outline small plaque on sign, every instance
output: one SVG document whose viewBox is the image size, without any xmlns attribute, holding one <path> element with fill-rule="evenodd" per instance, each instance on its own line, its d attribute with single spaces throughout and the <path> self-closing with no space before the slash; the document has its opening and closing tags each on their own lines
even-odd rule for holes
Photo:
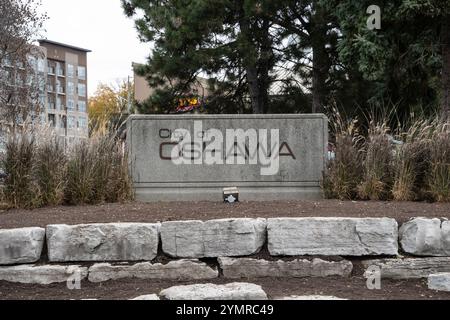
<svg viewBox="0 0 450 320">
<path fill-rule="evenodd" d="M 224 188 L 223 191 L 224 202 L 228 203 L 232 203 L 239 202 L 239 191 L 237 187 L 233 187 L 231 188 Z"/>
</svg>

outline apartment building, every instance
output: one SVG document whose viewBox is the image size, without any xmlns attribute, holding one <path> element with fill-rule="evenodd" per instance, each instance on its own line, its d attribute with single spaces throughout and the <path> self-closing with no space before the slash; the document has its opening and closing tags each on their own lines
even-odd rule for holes
<svg viewBox="0 0 450 320">
<path fill-rule="evenodd" d="M 32 45 L 28 62 L 13 60 L 5 55 L 0 63 L 0 83 L 3 95 L 7 96 L 11 93 L 25 99 L 13 99 L 12 103 L 23 105 L 30 108 L 30 112 L 34 119 L 40 119 L 41 124 L 49 124 L 59 136 L 64 137 L 67 143 L 71 143 L 75 138 L 87 138 L 89 133 L 88 126 L 87 55 L 90 50 L 48 40 L 39 40 L 39 46 Z M 27 100 L 27 90 L 40 92 L 38 100 Z M 35 108 L 30 106 L 39 105 L 40 115 L 33 114 Z M 0 133 L 0 138 L 4 138 L 4 134 Z M 24 67 L 26 62 L 28 67 Z"/>
<path fill-rule="evenodd" d="M 90 50 L 48 40 L 40 40 L 39 43 L 44 54 L 45 58 L 39 61 L 38 66 L 39 72 L 45 74 L 45 93 L 41 99 L 45 107 L 42 112 L 42 119 L 53 127 L 59 136 L 66 137 L 69 143 L 78 138 L 87 138 L 89 133 L 88 126 L 88 119 L 87 62 L 87 55 Z"/>
</svg>

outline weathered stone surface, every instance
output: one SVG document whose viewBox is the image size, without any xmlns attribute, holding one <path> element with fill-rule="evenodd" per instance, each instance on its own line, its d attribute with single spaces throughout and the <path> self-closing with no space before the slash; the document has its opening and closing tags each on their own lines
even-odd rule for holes
<svg viewBox="0 0 450 320">
<path fill-rule="evenodd" d="M 276 218 L 274 219 L 268 219 L 268 245 L 270 253 L 275 256 L 282 255 L 290 256 L 301 255 L 330 255 L 353 256 L 376 255 L 397 255 L 398 251 L 398 229 L 397 222 L 393 219 L 383 218 Z"/>
<path fill-rule="evenodd" d="M 171 257 L 190 258 L 215 257 L 226 256 L 241 256 L 250 255 L 259 252 L 265 242 L 266 236 L 266 219 L 229 219 L 213 220 L 204 222 L 200 221 L 163 222 L 161 229 L 162 250 Z"/>
<path fill-rule="evenodd" d="M 137 297 L 133 299 L 130 300 L 142 300 L 151 301 L 160 300 L 158 296 L 155 294 L 150 294 L 148 295 L 144 295 Z"/>
<path fill-rule="evenodd" d="M 371 266 L 380 266 L 382 278 L 403 279 L 425 278 L 434 273 L 446 272 L 450 272 L 450 258 L 444 257 L 433 257 L 429 258 L 417 258 L 395 259 L 390 259 L 368 260 L 362 262 L 365 269 L 369 268 Z"/>
<path fill-rule="evenodd" d="M 327 162 L 328 122 L 325 115 L 320 114 L 232 115 L 131 115 L 127 122 L 127 140 L 132 178 L 137 201 L 220 201 L 222 194 L 222 188 L 238 186 L 241 200 L 248 201 L 254 200 L 259 201 L 313 199 L 323 199 L 323 191 L 320 185 Z M 237 150 L 250 152 L 243 165 L 229 164 L 230 160 L 237 164 L 239 159 L 229 152 L 235 141 L 238 143 Z M 210 151 L 197 148 L 193 151 L 191 141 L 197 146 L 205 145 L 214 148 L 216 164 L 210 162 Z M 269 162 L 267 151 L 274 149 L 280 157 Z M 172 138 L 179 138 L 182 129 L 183 139 L 175 146 Z M 183 165 L 178 165 L 180 159 L 189 160 L 191 155 L 195 155 L 195 161 L 184 161 Z M 273 130 L 277 130 L 277 140 L 272 140 Z M 252 152 L 256 148 L 263 152 Z M 257 139 L 253 139 L 245 139 L 252 136 Z M 176 157 L 180 152 L 183 157 Z"/>
<path fill-rule="evenodd" d="M 195 260 L 179 260 L 170 262 L 167 264 L 153 264 L 148 262 L 140 263 L 133 265 L 113 265 L 105 263 L 100 264 L 96 264 L 89 268 L 89 281 L 94 282 L 100 282 L 125 278 L 153 279 L 172 280 L 178 280 L 182 281 L 187 280 L 200 280 L 217 278 L 219 276 L 218 271 L 210 267 L 205 263 Z"/>
<path fill-rule="evenodd" d="M 70 261 L 134 261 L 151 260 L 156 258 L 159 240 L 159 224 L 131 223 L 118 223 L 116 224 L 96 224 L 71 226 L 65 225 L 51 225 L 47 226 L 47 239 L 49 260 L 53 262 Z"/>
<path fill-rule="evenodd" d="M 400 242 L 403 250 L 407 253 L 419 256 L 450 256 L 450 221 L 442 221 L 436 218 L 432 219 L 422 218 L 416 218 L 403 224 L 399 231 Z"/>
<path fill-rule="evenodd" d="M 300 296 L 292 295 L 294 296 L 290 296 L 274 299 L 277 300 L 293 300 L 310 301 L 315 300 L 313 301 L 324 300 L 348 300 L 346 299 L 340 298 L 333 296 L 313 295 Z"/>
<path fill-rule="evenodd" d="M 267 300 L 267 295 L 259 285 L 247 283 L 232 283 L 224 285 L 206 284 L 201 284 L 172 287 L 161 291 L 159 295 L 161 297 L 168 300 Z"/>
<path fill-rule="evenodd" d="M 311 261 L 304 259 L 297 259 L 290 261 L 271 261 L 247 258 L 219 258 L 219 263 L 225 278 L 247 278 L 270 277 L 307 277 L 348 276 L 351 274 L 353 266 L 351 262 L 344 260 L 337 262 L 327 261 L 320 259 L 314 259 Z"/>
<path fill-rule="evenodd" d="M 450 273 L 436 273 L 438 274 L 433 274 L 428 277 L 428 288 L 432 290 L 443 291 L 445 291 L 450 292 Z"/>
<path fill-rule="evenodd" d="M 17 283 L 34 284 L 41 284 L 46 285 L 48 284 L 66 282 L 69 278 L 72 280 L 82 280 L 86 278 L 88 273 L 88 268 L 77 266 L 69 266 L 47 265 L 38 266 L 28 265 L 18 265 L 20 266 L 0 267 L 0 280 Z"/>
<path fill-rule="evenodd" d="M 37 262 L 40 258 L 43 246 L 45 235 L 45 229 L 41 228 L 24 228 L 20 229 L 0 229 L 0 265 L 6 265 L 28 263 L 32 263 Z"/>
</svg>

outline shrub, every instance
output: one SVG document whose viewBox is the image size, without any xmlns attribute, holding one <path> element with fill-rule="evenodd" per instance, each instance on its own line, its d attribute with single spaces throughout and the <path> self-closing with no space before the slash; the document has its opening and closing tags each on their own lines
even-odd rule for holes
<svg viewBox="0 0 450 320">
<path fill-rule="evenodd" d="M 115 202 L 131 200 L 133 196 L 132 185 L 128 172 L 128 166 L 125 154 L 122 150 L 120 142 L 115 140 L 113 136 L 97 136 L 87 141 L 82 141 L 75 146 L 69 157 L 67 168 L 67 182 L 65 190 L 65 198 L 68 204 L 93 204 L 105 202 Z"/>
<path fill-rule="evenodd" d="M 116 140 L 113 135 L 103 135 L 97 134 L 94 138 L 78 140 L 67 153 L 62 139 L 45 128 L 26 133 L 20 132 L 11 136 L 6 145 L 6 150 L 0 161 L 1 166 L 6 175 L 4 183 L 0 183 L 0 208 L 35 208 L 43 206 L 66 204 L 73 205 L 125 201 L 133 199 L 132 183 L 129 176 L 127 159 L 121 142 Z"/>
<path fill-rule="evenodd" d="M 29 132 L 11 135 L 6 144 L 6 151 L 2 161 L 2 166 L 6 174 L 3 191 L 5 201 L 11 206 L 17 208 L 33 208 L 41 205 L 41 200 L 39 187 L 33 177 L 33 164 L 35 152 L 35 138 L 33 134 Z"/>
<path fill-rule="evenodd" d="M 42 137 L 37 146 L 35 153 L 33 175 L 40 189 L 42 205 L 49 205 L 53 206 L 62 204 L 64 199 L 65 178 L 66 164 L 67 160 L 63 143 L 54 135 L 50 135 L 47 137 Z"/>
<path fill-rule="evenodd" d="M 324 175 L 322 185 L 324 189 L 325 196 L 328 198 L 337 198 L 343 200 L 356 198 L 356 189 L 362 178 L 361 154 L 360 149 L 362 138 L 359 134 L 357 128 L 357 121 L 345 121 L 335 109 L 333 115 L 330 119 L 335 142 L 334 144 L 335 156 L 328 164 L 327 171 Z"/>
<path fill-rule="evenodd" d="M 357 121 L 346 121 L 335 108 L 330 115 L 330 121 L 335 148 L 335 157 L 328 164 L 327 170 L 324 174 L 322 184 L 326 198 L 376 200 L 387 200 L 392 199 L 400 201 L 430 200 L 435 201 L 450 201 L 450 122 L 444 122 L 438 118 L 434 119 L 416 120 L 412 118 L 407 126 L 399 127 L 395 137 L 391 135 L 388 123 L 392 123 L 386 115 L 379 117 L 373 112 L 366 119 L 369 125 L 366 131 L 361 127 Z M 363 136 L 360 132 L 365 132 Z"/>
<path fill-rule="evenodd" d="M 389 129 L 385 122 L 378 124 L 371 122 L 368 133 L 368 137 L 365 142 L 364 150 L 365 152 L 363 164 L 363 178 L 358 187 L 358 194 L 361 199 L 368 200 L 387 200 L 390 196 L 390 191 L 392 183 L 392 166 L 393 150 L 388 133 Z"/>
<path fill-rule="evenodd" d="M 8 203 L 5 198 L 4 186 L 3 179 L 0 179 L 0 210 L 5 210 L 9 208 L 10 207 Z M 0 163 L 0 168 L 4 169 L 1 166 L 2 164 Z"/>
<path fill-rule="evenodd" d="M 116 142 L 111 158 L 112 168 L 108 186 L 108 191 L 106 201 L 111 202 L 121 202 L 133 199 L 133 192 L 132 181 L 129 172 L 128 161 L 127 156 L 123 152 L 120 144 Z"/>
<path fill-rule="evenodd" d="M 374 116 L 368 116 L 369 127 L 364 137 L 358 133 L 362 128 L 356 128 L 355 122 L 350 123 L 343 121 L 338 112 L 334 111 L 331 122 L 334 133 L 336 151 L 335 159 L 329 162 L 328 169 L 323 178 L 323 186 L 326 197 L 342 199 L 385 200 L 411 201 L 426 200 L 443 202 L 450 201 L 450 122 L 444 122 L 438 118 L 430 120 L 412 120 L 409 125 L 399 129 L 395 138 L 390 134 L 387 120 L 376 121 Z"/>
<path fill-rule="evenodd" d="M 92 161 L 90 146 L 88 141 L 82 140 L 76 144 L 70 152 L 69 159 L 67 164 L 65 193 L 65 201 L 69 204 L 75 205 L 80 204 L 86 204 L 90 202 L 93 197 L 94 174 L 93 159 Z"/>
<path fill-rule="evenodd" d="M 430 143 L 430 172 L 428 178 L 429 193 L 435 201 L 446 202 L 450 202 L 450 123 L 442 123 L 437 126 Z"/>
<path fill-rule="evenodd" d="M 93 189 L 94 191 L 92 203 L 105 202 L 115 202 L 128 200 L 132 198 L 132 186 L 130 178 L 128 174 L 128 165 L 124 151 L 123 152 L 121 142 L 116 140 L 113 136 L 105 135 L 94 138 L 91 149 L 94 171 L 94 185 Z"/>
<path fill-rule="evenodd" d="M 354 199 L 356 195 L 356 188 L 361 179 L 362 171 L 360 155 L 359 151 L 356 146 L 355 140 L 353 137 L 345 135 L 338 135 L 336 138 L 336 152 L 335 159 L 330 162 L 328 169 L 328 178 L 326 178 L 326 182 L 328 185 L 328 191 L 326 191 L 328 196 L 335 197 L 342 200 L 349 199 Z"/>
<path fill-rule="evenodd" d="M 421 199 L 423 196 L 420 187 L 423 183 L 426 154 L 428 144 L 421 141 L 413 141 L 412 143 L 406 143 L 400 147 L 395 157 L 394 172 L 395 172 L 394 179 L 393 192 L 392 190 L 394 200 L 401 201 L 412 201 Z"/>
<path fill-rule="evenodd" d="M 430 150 L 429 137 L 430 129 L 434 127 L 430 121 L 424 120 L 413 122 L 409 128 L 399 134 L 401 140 L 403 144 L 397 148 L 394 161 L 394 172 L 393 199 L 399 201 L 411 201 L 424 199 L 425 193 L 423 189 L 428 171 Z"/>
<path fill-rule="evenodd" d="M 0 210 L 5 210 L 9 208 L 9 206 L 5 199 L 4 194 L 4 190 L 3 190 L 4 188 L 1 184 L 0 187 Z"/>
<path fill-rule="evenodd" d="M 100 136 L 92 139 L 92 144 L 90 149 L 93 171 L 93 192 L 91 202 L 95 203 L 105 202 L 108 195 L 108 187 L 111 182 L 109 180 L 112 176 L 113 167 L 114 149 L 114 140 L 107 136 Z"/>
</svg>

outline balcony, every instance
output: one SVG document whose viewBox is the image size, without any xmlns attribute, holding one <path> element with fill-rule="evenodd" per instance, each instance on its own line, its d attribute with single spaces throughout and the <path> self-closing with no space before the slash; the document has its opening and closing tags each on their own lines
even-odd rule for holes
<svg viewBox="0 0 450 320">
<path fill-rule="evenodd" d="M 65 88 L 62 86 L 57 86 L 57 90 L 56 91 L 58 94 L 65 95 Z"/>
<path fill-rule="evenodd" d="M 56 75 L 59 77 L 65 77 L 64 70 L 62 69 L 56 69 Z"/>
</svg>

